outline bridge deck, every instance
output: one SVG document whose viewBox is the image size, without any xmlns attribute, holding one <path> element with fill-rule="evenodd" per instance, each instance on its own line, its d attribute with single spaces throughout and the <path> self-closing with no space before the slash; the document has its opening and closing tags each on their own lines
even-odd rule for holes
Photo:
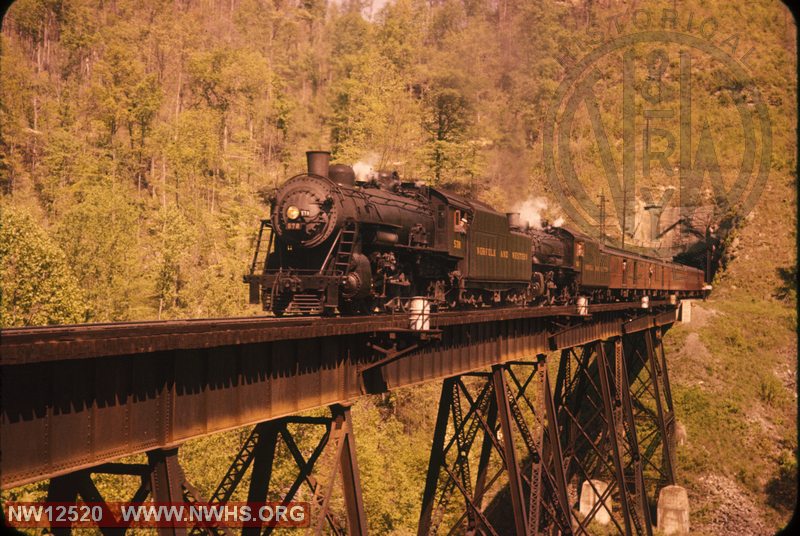
<svg viewBox="0 0 800 536">
<path fill-rule="evenodd" d="M 196 437 L 357 398 L 368 391 L 364 371 L 381 358 L 373 342 L 402 340 L 409 321 L 405 314 L 359 318 L 245 318 L 64 326 L 2 330 L 0 376 L 3 398 L 0 432 L 2 488 L 7 488 L 100 464 L 128 454 L 176 444 Z M 383 389 L 391 389 L 464 373 L 507 361 L 530 358 L 536 354 L 675 322 L 675 306 L 653 301 L 649 311 L 640 309 L 637 303 L 598 304 L 590 307 L 591 317 L 578 317 L 574 306 L 496 309 L 432 314 L 432 328 L 441 331 L 441 341 L 414 347 L 400 358 L 378 366 Z"/>
<path fill-rule="evenodd" d="M 337 336 L 408 327 L 409 319 L 407 313 L 366 317 L 295 317 L 289 318 L 257 317 L 106 323 L 13 328 L 0 330 L 1 365 L 10 365 L 59 360 L 148 353 L 181 349 L 196 349 L 318 337 Z M 465 312 L 444 312 L 430 315 L 433 329 L 453 325 L 525 318 L 576 316 L 575 305 L 549 307 L 488 309 Z M 631 303 L 589 305 L 590 313 L 628 310 L 639 306 Z M 653 302 L 654 307 L 667 302 Z"/>
</svg>

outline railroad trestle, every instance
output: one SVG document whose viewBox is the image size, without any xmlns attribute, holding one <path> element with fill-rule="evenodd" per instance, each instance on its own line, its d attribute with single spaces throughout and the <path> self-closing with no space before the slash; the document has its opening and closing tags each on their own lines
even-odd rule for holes
<svg viewBox="0 0 800 536">
<path fill-rule="evenodd" d="M 48 501 L 104 501 L 91 477 L 92 473 L 135 474 L 142 482 L 131 501 L 226 503 L 242 482 L 248 482 L 248 502 L 267 500 L 275 456 L 286 455 L 296 469 L 296 479 L 281 495 L 286 502 L 311 496 L 311 530 L 336 534 L 367 534 L 350 405 L 356 397 L 429 381 L 443 380 L 421 507 L 417 534 L 591 534 L 596 522 L 625 535 L 652 535 L 659 489 L 675 483 L 674 414 L 662 337 L 676 319 L 675 305 L 653 302 L 650 309 L 600 305 L 581 316 L 569 308 L 432 315 L 430 330 L 414 333 L 402 316 L 362 322 L 333 318 L 323 327 L 299 320 L 274 321 L 272 329 L 252 320 L 235 334 L 219 326 L 192 327 L 188 338 L 174 338 L 146 329 L 135 343 L 118 329 L 109 337 L 84 333 L 81 347 L 73 334 L 35 342 L 23 332 L 6 347 L 13 350 L 3 361 L 3 488 L 49 478 Z M 253 427 L 211 496 L 203 498 L 178 463 L 177 451 L 186 439 L 246 425 Z M 299 427 L 319 428 L 319 440 L 310 456 L 300 452 L 292 432 Z M 210 525 L 190 529 L 162 528 L 160 534 L 230 534 L 229 528 Z M 121 464 L 117 457 L 146 451 L 147 464 Z M 342 520 L 330 506 L 339 480 L 343 501 Z M 330 416 L 302 416 L 297 413 L 328 406 Z M 247 535 L 270 533 L 270 527 L 242 529 Z M 103 534 L 124 534 L 125 527 L 103 529 Z M 119 348 L 141 348 L 138 352 L 119 353 Z M 314 474 L 324 465 L 329 474 Z"/>
</svg>

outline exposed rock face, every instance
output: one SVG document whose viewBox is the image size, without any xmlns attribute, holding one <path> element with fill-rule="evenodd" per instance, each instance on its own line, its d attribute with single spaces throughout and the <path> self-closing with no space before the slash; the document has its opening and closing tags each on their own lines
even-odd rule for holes
<svg viewBox="0 0 800 536">
<path fill-rule="evenodd" d="M 760 536 L 771 535 L 775 531 L 768 528 L 762 513 L 751 498 L 747 495 L 737 483 L 723 476 L 717 475 L 709 475 L 701 479 L 702 485 L 707 492 L 709 501 L 713 506 L 714 514 L 709 522 L 703 526 L 696 526 L 692 529 L 713 534 L 735 534 L 741 536 Z"/>
</svg>

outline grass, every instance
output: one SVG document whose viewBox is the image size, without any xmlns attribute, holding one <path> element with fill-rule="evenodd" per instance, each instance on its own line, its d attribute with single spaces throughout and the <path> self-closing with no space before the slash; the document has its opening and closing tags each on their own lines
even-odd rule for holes
<svg viewBox="0 0 800 536">
<path fill-rule="evenodd" d="M 793 507 L 796 490 L 791 476 L 796 474 L 796 400 L 789 389 L 776 374 L 776 370 L 792 365 L 796 343 L 796 312 L 790 305 L 776 300 L 757 300 L 747 293 L 730 293 L 723 299 L 697 304 L 694 317 L 705 317 L 702 327 L 690 324 L 676 327 L 665 337 L 677 417 L 686 427 L 688 438 L 686 445 L 678 449 L 679 481 L 688 488 L 692 499 L 692 524 L 702 526 L 710 521 L 717 511 L 701 481 L 708 475 L 717 474 L 732 479 L 762 509 L 766 523 L 776 529 L 785 524 Z M 687 344 L 690 338 L 700 341 L 702 346 Z"/>
</svg>

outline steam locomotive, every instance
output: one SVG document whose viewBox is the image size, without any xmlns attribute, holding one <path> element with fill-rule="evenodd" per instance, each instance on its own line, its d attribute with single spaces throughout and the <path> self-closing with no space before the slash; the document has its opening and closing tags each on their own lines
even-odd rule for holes
<svg viewBox="0 0 800 536">
<path fill-rule="evenodd" d="M 358 181 L 352 167 L 330 163 L 330 153 L 322 151 L 307 152 L 308 172 L 290 178 L 271 199 L 271 219 L 262 221 L 249 274 L 243 276 L 250 289 L 250 301 L 275 314 L 335 314 L 350 315 L 403 310 L 410 297 L 425 297 L 437 310 L 494 306 L 525 306 L 574 303 L 580 298 L 601 302 L 674 297 L 700 297 L 709 289 L 702 270 L 613 248 L 594 239 L 562 227 L 531 228 L 521 222 L 518 214 L 503 214 L 480 202 L 417 182 L 402 182 L 396 173 L 378 172 Z"/>
</svg>

